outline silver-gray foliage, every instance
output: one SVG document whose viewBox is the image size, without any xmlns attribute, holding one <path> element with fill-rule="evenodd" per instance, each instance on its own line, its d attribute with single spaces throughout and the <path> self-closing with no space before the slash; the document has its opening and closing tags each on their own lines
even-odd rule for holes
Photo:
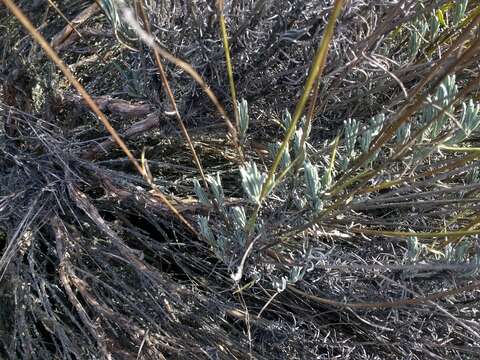
<svg viewBox="0 0 480 360">
<path fill-rule="evenodd" d="M 266 179 L 267 175 L 264 173 L 260 172 L 255 162 L 252 161 L 240 167 L 240 172 L 242 180 L 242 185 L 245 192 L 248 196 L 250 200 L 258 204 L 259 204 L 260 200 L 261 191 L 263 184 Z"/>
</svg>

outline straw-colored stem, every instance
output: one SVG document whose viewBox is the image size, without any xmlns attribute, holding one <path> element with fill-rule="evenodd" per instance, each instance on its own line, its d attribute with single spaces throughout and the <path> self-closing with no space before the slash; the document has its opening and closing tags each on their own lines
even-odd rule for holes
<svg viewBox="0 0 480 360">
<path fill-rule="evenodd" d="M 195 164 L 199 172 L 205 187 L 208 193 L 209 188 L 203 168 L 192 141 L 187 129 L 181 117 L 172 91 L 170 86 L 163 66 L 161 60 L 161 56 L 157 48 L 153 48 L 155 60 L 161 80 L 168 97 L 174 113 L 177 123 L 181 130 L 182 134 L 190 149 Z M 138 0 L 137 7 L 143 22 L 146 31 L 151 37 L 151 27 L 148 18 L 145 13 L 143 0 Z"/>
<path fill-rule="evenodd" d="M 260 193 L 259 202 L 248 222 L 246 232 L 250 234 L 254 226 L 263 201 L 273 185 L 274 176 L 287 146 L 295 131 L 298 123 L 303 113 L 313 87 L 325 66 L 330 42 L 332 38 L 336 21 L 343 7 L 345 0 L 336 0 L 319 47 L 316 53 L 312 64 L 301 96 L 296 108 L 290 124 L 283 140 L 277 152 L 272 165 L 269 170 L 266 180 L 264 182 Z"/>
<path fill-rule="evenodd" d="M 231 121 L 224 108 L 214 93 L 209 86 L 196 70 L 188 63 L 174 56 L 170 52 L 158 45 L 155 38 L 142 29 L 135 19 L 131 10 L 127 8 L 123 8 L 123 16 L 125 20 L 139 36 L 144 43 L 150 47 L 157 50 L 162 57 L 163 58 L 185 71 L 195 82 L 197 82 L 204 92 L 209 98 L 223 119 L 226 125 L 232 142 L 237 151 L 241 162 L 244 158 L 240 145 L 236 128 Z"/>
<path fill-rule="evenodd" d="M 197 233 L 193 227 L 178 211 L 159 190 L 155 188 L 152 180 L 145 168 L 142 167 L 133 155 L 125 143 L 95 102 L 89 94 L 76 78 L 70 70 L 60 58 L 56 52 L 36 29 L 30 21 L 24 14 L 21 9 L 16 6 L 11 0 L 2 0 L 5 5 L 20 22 L 31 35 L 37 43 L 41 46 L 48 56 L 57 66 L 63 73 L 67 79 L 79 93 L 90 108 L 102 123 L 115 141 L 132 163 L 136 169 L 155 190 L 156 194 L 161 200 L 187 227 L 191 231 L 195 234 Z"/>
<path fill-rule="evenodd" d="M 227 73 L 229 84 L 234 115 L 237 131 L 240 129 L 238 108 L 237 107 L 237 101 L 236 88 L 234 79 L 233 74 L 233 67 L 230 52 L 225 17 L 223 13 L 223 3 L 219 2 L 217 4 L 217 8 L 219 20 L 221 36 L 225 55 Z"/>
<path fill-rule="evenodd" d="M 373 235 L 389 237 L 402 237 L 400 238 L 416 237 L 422 239 L 427 239 L 449 237 L 454 237 L 480 234 L 480 229 L 474 230 L 443 231 L 437 232 L 416 232 L 394 231 L 379 230 L 369 229 L 357 229 L 353 228 L 348 230 L 355 233 L 367 235 Z"/>
</svg>

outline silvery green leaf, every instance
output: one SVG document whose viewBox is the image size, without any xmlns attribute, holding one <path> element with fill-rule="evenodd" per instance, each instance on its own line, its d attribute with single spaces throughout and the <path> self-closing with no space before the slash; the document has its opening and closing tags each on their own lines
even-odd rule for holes
<svg viewBox="0 0 480 360">
<path fill-rule="evenodd" d="M 433 104 L 426 106 L 423 112 L 423 121 L 425 124 L 431 122 L 441 112 L 441 108 L 446 108 L 458 91 L 456 83 L 455 84 L 456 79 L 455 75 L 449 75 L 440 85 L 436 92 L 435 96 L 426 98 Z M 441 133 L 448 121 L 448 116 L 444 113 L 442 116 L 432 123 L 428 133 L 427 134 L 433 139 L 437 137 Z M 453 110 L 452 107 L 449 107 L 445 110 L 451 114 Z"/>
<path fill-rule="evenodd" d="M 430 16 L 429 27 L 429 31 L 430 37 L 431 39 L 435 37 L 436 36 L 438 32 L 440 27 L 440 23 L 435 13 L 435 11 L 433 11 L 433 13 L 431 17 Z"/>
<path fill-rule="evenodd" d="M 462 19 L 464 18 L 465 14 L 468 4 L 468 0 L 457 0 L 455 6 L 455 8 L 453 16 L 453 24 L 455 25 L 459 24 Z"/>
<path fill-rule="evenodd" d="M 212 232 L 208 223 L 208 218 L 203 216 L 198 216 L 197 220 L 200 228 L 200 234 L 206 239 L 213 245 L 215 242 L 215 238 Z"/>
<path fill-rule="evenodd" d="M 407 252 L 406 256 L 409 262 L 410 261 L 415 261 L 418 256 L 420 252 L 420 245 L 418 241 L 418 237 L 412 236 L 407 238 Z"/>
<path fill-rule="evenodd" d="M 467 124 L 467 119 L 468 113 L 472 110 L 468 108 L 466 103 L 462 101 L 461 107 L 462 105 L 462 114 L 460 119 L 459 122 L 462 127 L 460 130 L 459 128 L 447 142 L 446 140 L 446 144 L 450 145 L 454 145 L 459 143 L 465 140 L 470 134 L 470 130 L 468 125 Z"/>
<path fill-rule="evenodd" d="M 303 130 L 304 129 L 300 128 L 295 132 L 293 142 L 293 150 L 295 157 L 297 157 L 305 153 L 305 143 L 302 150 L 301 148 L 300 150 L 301 144 L 301 140 L 303 136 Z"/>
<path fill-rule="evenodd" d="M 382 113 L 380 113 L 370 119 L 368 126 L 364 131 L 359 141 L 362 152 L 367 153 L 369 150 L 372 140 L 379 134 L 385 120 L 385 115 Z M 367 160 L 369 164 L 376 159 L 378 155 L 378 150 Z"/>
<path fill-rule="evenodd" d="M 290 164 L 291 160 L 288 143 L 287 145 L 281 159 L 280 166 L 281 169 L 285 169 Z M 277 143 L 273 143 L 269 145 L 269 153 L 272 154 L 272 159 L 275 157 L 281 145 L 278 141 Z"/>
<path fill-rule="evenodd" d="M 444 248 L 445 256 L 445 258 L 449 264 L 455 261 L 455 251 L 452 245 L 453 244 L 447 244 Z"/>
<path fill-rule="evenodd" d="M 243 141 L 245 139 L 249 124 L 249 119 L 248 104 L 246 100 L 242 98 L 242 102 L 237 102 L 237 104 L 239 115 L 239 125 L 240 137 Z"/>
<path fill-rule="evenodd" d="M 368 127 L 365 127 L 361 130 L 363 130 L 363 132 L 361 136 L 359 141 L 361 150 L 365 153 L 368 152 L 371 142 L 372 138 L 373 140 L 372 133 Z"/>
<path fill-rule="evenodd" d="M 427 96 L 427 102 L 429 103 L 431 103 L 426 105 L 422 113 L 422 122 L 425 124 L 430 123 L 433 118 L 435 114 L 434 111 L 434 107 L 431 105 L 430 104 L 435 102 L 435 101 L 431 96 Z"/>
<path fill-rule="evenodd" d="M 465 102 L 462 102 L 461 107 L 462 105 L 462 113 L 460 121 L 459 121 L 463 128 L 465 128 L 466 121 L 467 115 L 470 109 L 469 108 Z"/>
<path fill-rule="evenodd" d="M 348 119 L 348 120 L 344 122 L 345 128 L 345 145 L 347 150 L 347 154 L 352 154 L 354 153 L 355 145 L 356 143 L 359 130 L 359 123 L 357 120 L 353 119 Z"/>
<path fill-rule="evenodd" d="M 308 198 L 311 202 L 315 210 L 318 211 L 322 209 L 322 204 L 321 200 L 318 195 L 320 187 L 319 175 L 316 166 L 312 165 L 309 160 L 304 160 L 304 175 L 306 187 L 306 194 Z"/>
<path fill-rule="evenodd" d="M 409 58 L 414 59 L 417 54 L 420 48 L 422 40 L 422 36 L 419 30 L 415 25 L 411 31 L 410 35 L 408 48 Z"/>
<path fill-rule="evenodd" d="M 350 165 L 350 160 L 347 156 L 340 154 L 338 155 L 339 161 L 339 163 L 342 170 L 347 170 L 349 163 Z"/>
<path fill-rule="evenodd" d="M 372 131 L 373 135 L 376 136 L 380 133 L 381 128 L 382 128 L 385 121 L 385 114 L 381 113 L 380 113 L 376 115 L 370 120 L 370 124 Z"/>
<path fill-rule="evenodd" d="M 305 275 L 306 269 L 305 267 L 297 266 L 293 266 L 291 270 L 290 271 L 289 282 L 291 283 L 295 283 L 303 279 L 304 275 Z"/>
<path fill-rule="evenodd" d="M 461 128 L 456 130 L 453 136 L 446 143 L 450 145 L 454 145 L 462 142 L 470 137 L 473 132 L 479 128 L 480 124 L 480 118 L 479 114 L 480 104 L 474 104 L 473 100 L 469 100 L 468 105 L 462 102 L 462 115 L 460 121 Z"/>
<path fill-rule="evenodd" d="M 120 35 L 129 41 L 137 41 L 138 39 L 135 31 L 125 19 L 122 13 L 128 6 L 124 0 L 100 0 L 98 3 L 113 27 L 113 31 L 116 36 Z"/>
<path fill-rule="evenodd" d="M 419 43 L 419 36 L 417 32 L 416 31 L 412 31 L 409 39 L 409 43 L 408 48 L 409 56 L 410 58 L 414 58 L 416 55 L 419 49 L 420 44 Z"/>
<path fill-rule="evenodd" d="M 467 250 L 472 246 L 471 241 L 467 240 L 465 240 L 456 246 L 454 253 L 453 260 L 456 262 L 465 262 L 467 259 Z"/>
<path fill-rule="evenodd" d="M 288 143 L 287 144 L 283 153 L 280 164 L 280 169 L 285 169 L 290 164 L 291 160 Z M 274 145 L 277 149 L 276 150 L 277 153 L 280 146 L 282 144 L 278 143 Z"/>
<path fill-rule="evenodd" d="M 306 116 L 302 116 L 302 117 L 300 120 L 299 127 L 306 133 L 305 138 L 308 138 L 310 134 L 311 130 L 311 125 L 312 127 L 311 121 L 310 124 L 309 122 L 307 127 L 305 127 L 306 122 L 307 124 Z"/>
<path fill-rule="evenodd" d="M 406 143 L 407 140 L 410 136 L 411 125 L 410 123 L 406 123 L 397 129 L 396 134 L 396 139 L 397 143 L 402 144 Z"/>
<path fill-rule="evenodd" d="M 213 246 L 214 251 L 217 257 L 222 260 L 225 260 L 225 252 L 228 241 L 228 240 L 229 239 L 222 235 L 219 235 L 216 242 Z"/>
<path fill-rule="evenodd" d="M 317 168 L 313 165 L 311 163 L 309 160 L 305 160 L 304 163 L 304 170 L 305 182 L 307 190 L 307 194 L 310 199 L 314 200 L 317 196 L 319 188 L 319 179 L 318 172 Z"/>
<path fill-rule="evenodd" d="M 290 112 L 287 110 L 286 109 L 282 117 L 282 119 L 283 126 L 287 129 L 289 128 L 292 121 L 292 118 Z"/>
<path fill-rule="evenodd" d="M 242 185 L 245 192 L 249 197 L 253 201 L 259 205 L 261 190 L 264 182 L 266 178 L 266 174 L 262 173 L 258 170 L 257 166 L 254 162 L 250 162 L 243 166 L 240 166 L 240 172 L 242 179 Z"/>
<path fill-rule="evenodd" d="M 223 190 L 219 173 L 217 173 L 215 177 L 209 176 L 207 176 L 207 180 L 210 186 L 210 188 L 215 199 L 220 207 L 223 207 L 224 203 L 224 194 Z"/>
<path fill-rule="evenodd" d="M 444 81 L 445 84 L 447 88 L 447 92 L 449 100 L 452 100 L 453 96 L 458 92 L 458 88 L 456 84 L 456 75 L 454 74 L 450 74 L 452 75 L 448 75 Z"/>
<path fill-rule="evenodd" d="M 382 113 L 380 113 L 370 119 L 367 127 L 365 127 L 362 135 L 359 141 L 362 152 L 368 152 L 372 140 L 379 134 L 385 120 L 385 115 Z"/>
<path fill-rule="evenodd" d="M 433 139 L 437 137 L 441 131 L 447 119 L 446 115 L 444 115 L 438 119 L 432 124 L 431 129 L 431 136 Z M 445 100 L 448 99 L 448 92 L 447 88 L 445 84 L 441 84 L 438 90 L 436 98 L 436 103 L 439 107 L 443 107 L 444 105 Z M 435 117 L 442 110 L 438 109 L 435 109 L 433 111 Z"/>
<path fill-rule="evenodd" d="M 472 265 L 473 270 L 467 272 L 462 276 L 467 277 L 471 277 L 475 276 L 476 278 L 480 272 L 480 253 L 477 249 L 477 252 L 470 261 L 469 264 Z"/>
<path fill-rule="evenodd" d="M 441 83 L 438 89 L 437 90 L 436 96 L 436 100 L 439 105 L 443 103 L 446 98 L 447 100 L 449 96 L 449 92 L 448 85 L 449 87 L 448 80 L 447 78 L 445 81 L 446 82 Z"/>
<path fill-rule="evenodd" d="M 325 171 L 325 172 L 322 176 L 320 181 L 321 187 L 321 191 L 324 191 L 330 187 L 332 183 L 332 175 L 329 171 Z"/>
<path fill-rule="evenodd" d="M 355 155 L 355 147 L 359 130 L 359 123 L 357 120 L 348 118 L 348 120 L 344 121 L 344 134 L 345 148 L 345 152 L 344 156 L 341 156 L 341 163 L 344 170 L 348 167 L 348 165 Z"/>
<path fill-rule="evenodd" d="M 478 167 L 475 167 L 467 174 L 466 178 L 466 182 L 470 184 L 480 183 L 480 171 Z"/>
<path fill-rule="evenodd" d="M 428 23 L 423 19 L 418 22 L 418 29 L 421 36 L 424 37 L 428 30 Z"/>
<path fill-rule="evenodd" d="M 202 205 L 207 206 L 211 206 L 211 204 L 206 193 L 201 186 L 197 179 L 195 179 L 193 180 L 194 186 L 194 190 L 196 194 L 198 199 Z"/>
<path fill-rule="evenodd" d="M 282 159 L 280 164 L 280 168 L 283 169 L 287 168 L 290 164 L 291 163 L 291 159 L 289 149 L 288 143 L 282 157 Z"/>
<path fill-rule="evenodd" d="M 243 206 L 236 206 L 231 209 L 233 223 L 235 227 L 240 229 L 244 229 L 246 225 L 246 214 Z"/>
<path fill-rule="evenodd" d="M 467 106 L 464 108 L 464 112 L 465 116 L 463 118 L 462 126 L 463 126 L 468 137 L 475 130 L 480 126 L 480 115 L 479 117 L 480 104 L 475 104 L 472 99 L 470 99 Z"/>
<path fill-rule="evenodd" d="M 237 241 L 239 245 L 243 247 L 245 244 L 245 232 L 244 230 L 247 222 L 245 210 L 242 206 L 236 206 L 231 209 L 230 218 L 232 221 L 233 226 L 234 236 Z"/>
</svg>

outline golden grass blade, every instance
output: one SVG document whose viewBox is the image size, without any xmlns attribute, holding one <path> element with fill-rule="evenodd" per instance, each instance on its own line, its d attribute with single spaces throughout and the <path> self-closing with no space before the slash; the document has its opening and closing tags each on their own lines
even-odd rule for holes
<svg viewBox="0 0 480 360">
<path fill-rule="evenodd" d="M 416 175 L 397 179 L 393 180 L 388 180 L 375 185 L 364 188 L 358 191 L 357 194 L 365 194 L 387 189 L 400 184 L 416 180 L 416 179 L 435 175 L 439 173 L 454 169 L 478 158 L 478 154 L 471 154 L 455 161 L 449 164 L 435 169 L 420 173 Z"/>
<path fill-rule="evenodd" d="M 327 177 L 330 179 L 332 179 L 333 172 L 335 164 L 335 161 L 337 153 L 338 146 L 339 144 L 340 134 L 338 134 L 335 139 L 334 142 L 331 155 L 329 167 L 327 173 Z"/>
<path fill-rule="evenodd" d="M 329 45 L 333 35 L 336 20 L 339 16 L 345 0 L 336 0 L 326 28 L 319 47 L 315 56 L 300 99 L 297 105 L 290 125 L 280 147 L 277 152 L 275 158 L 262 188 L 260 199 L 261 203 L 264 199 L 272 181 L 274 175 L 280 163 L 289 141 L 293 135 L 296 129 L 296 127 L 302 115 L 313 87 L 325 66 L 329 48 Z"/>
<path fill-rule="evenodd" d="M 441 150 L 448 152 L 453 152 L 453 153 L 457 152 L 461 152 L 470 153 L 480 154 L 480 148 L 478 147 L 458 147 L 452 146 L 440 145 L 438 148 Z"/>
<path fill-rule="evenodd" d="M 461 29 L 475 25 L 475 21 L 480 14 L 480 5 L 475 6 L 461 22 L 457 28 L 451 28 L 446 31 L 439 36 L 433 43 L 429 45 L 425 52 L 427 56 L 431 56 L 440 46 L 449 42 L 458 33 L 458 29 Z"/>
<path fill-rule="evenodd" d="M 218 0 L 216 5 L 219 19 L 221 35 L 225 56 L 227 72 L 232 100 L 232 104 L 234 112 L 235 121 L 238 131 L 240 127 L 239 122 L 239 115 L 237 107 L 237 99 L 235 83 L 233 75 L 233 68 L 231 60 L 227 31 L 225 17 L 223 13 L 224 8 L 224 4 L 223 0 Z"/>
<path fill-rule="evenodd" d="M 480 226 L 480 215 L 478 215 L 473 219 L 472 219 L 468 225 L 462 229 L 461 228 L 461 233 L 450 238 L 446 241 L 445 241 L 443 245 L 445 246 L 449 244 L 456 243 L 457 243 L 462 240 L 465 236 L 465 232 L 472 231 L 476 228 Z"/>
<path fill-rule="evenodd" d="M 272 165 L 269 170 L 267 177 L 263 184 L 260 195 L 259 203 L 249 221 L 247 227 L 247 233 L 251 233 L 263 201 L 266 196 L 268 191 L 272 188 L 274 176 L 281 161 L 282 157 L 291 138 L 296 130 L 296 127 L 303 113 L 313 87 L 325 66 L 330 42 L 332 38 L 336 21 L 343 7 L 345 0 L 336 0 L 328 21 L 325 31 L 318 49 L 316 53 L 312 64 L 299 101 L 296 106 L 293 117 L 285 136 L 276 154 Z"/>
<path fill-rule="evenodd" d="M 285 233 L 281 235 L 281 239 L 286 239 L 301 233 L 309 229 L 323 219 L 329 214 L 350 203 L 355 195 L 363 193 L 371 192 L 397 185 L 401 183 L 401 179 L 379 184 L 375 187 L 363 188 L 362 185 L 339 199 L 333 204 L 318 215 L 305 224 Z M 453 163 L 439 169 L 423 173 L 423 176 L 428 176 L 428 174 L 432 174 L 460 166 L 476 158 L 477 154 L 471 154 Z M 416 177 L 411 177 L 407 179 L 413 179 Z M 370 171 L 367 175 L 374 172 Z M 372 177 L 369 176 L 367 180 Z"/>
<path fill-rule="evenodd" d="M 318 77 L 314 85 L 314 92 L 310 100 L 310 103 L 308 109 L 305 123 L 303 127 L 303 131 L 302 136 L 300 142 L 300 153 L 297 157 L 299 158 L 299 161 L 295 163 L 298 164 L 295 169 L 296 173 L 298 170 L 298 166 L 302 163 L 305 158 L 304 150 L 309 130 L 311 127 L 312 122 L 316 107 L 316 103 L 318 96 L 320 84 L 319 78 Z"/>
<path fill-rule="evenodd" d="M 422 239 L 440 238 L 447 237 L 456 237 L 461 236 L 476 235 L 480 234 L 480 229 L 474 230 L 443 231 L 437 232 L 415 232 L 393 231 L 378 230 L 368 229 L 359 229 L 353 228 L 348 230 L 354 233 L 356 233 L 367 235 L 373 235 L 389 237 L 416 237 Z"/>
</svg>

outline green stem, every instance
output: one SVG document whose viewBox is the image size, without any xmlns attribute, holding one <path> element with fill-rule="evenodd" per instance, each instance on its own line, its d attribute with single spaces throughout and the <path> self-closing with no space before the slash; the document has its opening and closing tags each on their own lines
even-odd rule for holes
<svg viewBox="0 0 480 360">
<path fill-rule="evenodd" d="M 233 68 L 231 60 L 227 31 L 225 18 L 223 14 L 223 10 L 219 5 L 218 12 L 220 27 L 221 34 L 225 56 L 227 71 L 228 78 L 234 112 L 234 116 L 237 129 L 238 130 L 240 129 L 239 122 L 239 115 L 237 107 L 237 100 L 235 84 L 233 76 Z"/>
<path fill-rule="evenodd" d="M 263 201 L 267 195 L 269 191 L 273 189 L 274 183 L 274 175 L 280 163 L 287 146 L 295 131 L 298 123 L 303 113 L 309 98 L 312 89 L 324 68 L 326 63 L 330 42 L 333 36 L 336 21 L 339 16 L 345 0 L 336 0 L 322 39 L 311 66 L 309 72 L 302 94 L 299 101 L 296 106 L 292 120 L 286 133 L 283 141 L 275 156 L 273 163 L 263 184 L 257 206 L 249 220 L 246 228 L 247 238 L 253 229 Z"/>
</svg>

